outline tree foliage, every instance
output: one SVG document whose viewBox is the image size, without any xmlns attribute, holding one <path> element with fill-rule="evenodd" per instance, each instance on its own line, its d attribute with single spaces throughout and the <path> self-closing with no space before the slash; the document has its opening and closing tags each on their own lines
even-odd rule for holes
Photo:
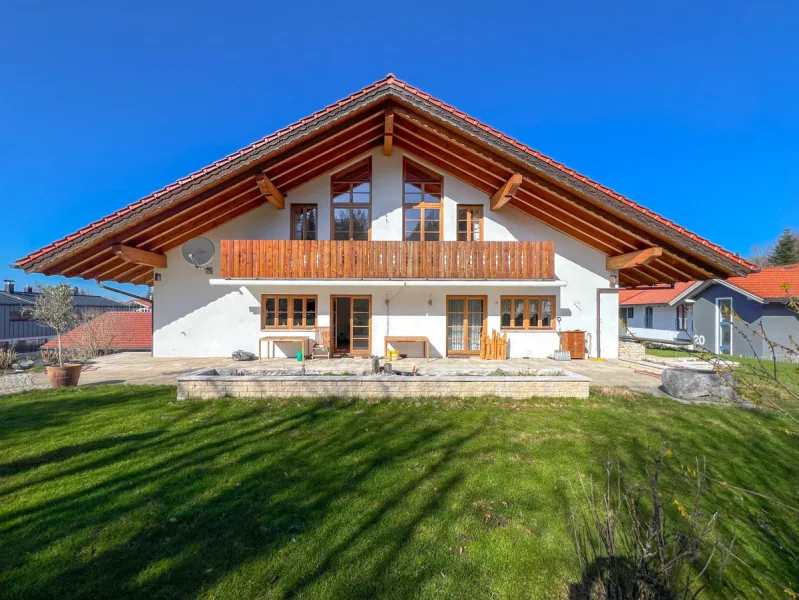
<svg viewBox="0 0 799 600">
<path fill-rule="evenodd" d="M 55 330 L 58 341 L 58 356 L 59 366 L 63 366 L 61 339 L 61 335 L 75 324 L 77 316 L 73 311 L 74 301 L 74 291 L 73 287 L 65 283 L 54 285 L 38 286 L 38 293 L 35 305 L 31 312 L 33 319 Z"/>
<path fill-rule="evenodd" d="M 797 242 L 797 237 L 793 234 L 789 228 L 785 228 L 775 243 L 772 251 L 769 257 L 769 264 L 772 266 L 778 266 L 790 264 L 799 263 L 799 242 Z"/>
</svg>

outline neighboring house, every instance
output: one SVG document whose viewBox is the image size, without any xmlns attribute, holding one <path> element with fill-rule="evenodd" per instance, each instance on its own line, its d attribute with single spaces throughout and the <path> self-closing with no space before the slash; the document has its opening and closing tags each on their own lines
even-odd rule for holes
<svg viewBox="0 0 799 600">
<path fill-rule="evenodd" d="M 619 297 L 620 338 L 684 346 L 690 346 L 693 341 L 693 325 L 692 300 L 686 300 L 675 304 L 671 302 L 696 282 L 683 282 L 672 285 L 620 290 Z"/>
<path fill-rule="evenodd" d="M 108 312 L 101 314 L 90 321 L 62 335 L 61 343 L 63 348 L 85 347 L 91 345 L 101 350 L 126 351 L 148 351 L 152 349 L 152 312 L 134 312 Z M 56 349 L 58 344 L 56 339 L 52 339 L 42 347 L 48 349 Z"/>
<path fill-rule="evenodd" d="M 225 356 L 240 348 L 258 353 L 260 337 L 330 338 L 336 352 L 354 356 L 383 355 L 386 336 L 427 337 L 432 357 L 480 355 L 482 333 L 507 332 L 509 357 L 545 357 L 560 347 L 558 330 L 586 330 L 590 355 L 612 358 L 618 354 L 618 287 L 690 281 L 709 273 L 720 278 L 748 274 L 754 265 L 390 75 L 352 95 L 17 261 L 23 270 L 153 286 L 154 356 Z M 199 235 L 211 241 L 216 251 L 206 264 L 193 241 L 183 257 L 181 247 Z M 420 354 L 420 343 L 391 343 L 410 356 Z M 293 355 L 298 347 L 280 341 L 276 355 Z"/>
<path fill-rule="evenodd" d="M 124 304 L 134 310 L 138 312 L 152 312 L 152 302 L 144 299 L 135 298 L 125 302 Z"/>
<path fill-rule="evenodd" d="M 673 299 L 672 303 L 693 302 L 694 341 L 699 346 L 719 354 L 729 354 L 737 356 L 749 356 L 772 357 L 768 341 L 778 345 L 775 350 L 779 358 L 784 358 L 786 353 L 779 346 L 797 349 L 799 342 L 799 314 L 788 305 L 789 298 L 799 298 L 799 264 L 764 268 L 759 272 L 743 277 L 735 277 L 724 280 L 716 279 L 696 282 Z M 739 320 L 732 321 L 731 315 L 737 316 Z"/>
<path fill-rule="evenodd" d="M 42 325 L 33 319 L 30 313 L 34 306 L 38 293 L 30 286 L 24 286 L 21 291 L 17 290 L 13 280 L 5 280 L 3 289 L 0 293 L 0 347 L 10 347 L 22 351 L 35 350 L 55 335 L 55 331 L 51 328 Z M 84 317 L 109 311 L 126 311 L 130 309 L 122 303 L 101 296 L 82 294 L 76 288 L 74 298 L 74 310 Z"/>
</svg>

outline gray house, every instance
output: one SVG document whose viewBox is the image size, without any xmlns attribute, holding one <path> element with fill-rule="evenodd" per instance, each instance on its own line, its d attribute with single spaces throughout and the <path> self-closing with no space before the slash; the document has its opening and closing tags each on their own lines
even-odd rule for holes
<svg viewBox="0 0 799 600">
<path fill-rule="evenodd" d="M 776 267 L 770 267 L 744 277 L 736 277 L 725 280 L 715 279 L 697 282 L 671 301 L 674 305 L 684 302 L 692 303 L 693 323 L 693 339 L 696 346 L 721 355 L 772 357 L 768 341 L 776 344 L 775 351 L 779 358 L 785 358 L 788 353 L 785 348 L 799 350 L 799 313 L 789 305 L 790 298 L 799 299 L 799 264 Z"/>
<path fill-rule="evenodd" d="M 55 331 L 33 320 L 27 313 L 35 304 L 37 293 L 29 286 L 25 286 L 21 291 L 15 290 L 15 281 L 5 279 L 3 288 L 0 292 L 0 348 L 13 348 L 19 351 L 28 351 L 36 349 L 56 335 Z M 134 308 L 118 301 L 100 296 L 79 293 L 76 288 L 74 299 L 75 311 L 87 316 L 95 315 L 110 311 L 130 311 Z"/>
</svg>

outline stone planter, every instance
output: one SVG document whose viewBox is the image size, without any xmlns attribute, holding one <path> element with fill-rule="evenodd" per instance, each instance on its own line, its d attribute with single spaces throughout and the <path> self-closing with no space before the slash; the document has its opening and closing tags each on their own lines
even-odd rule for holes
<svg viewBox="0 0 799 600">
<path fill-rule="evenodd" d="M 366 398 L 495 397 L 515 399 L 526 399 L 534 397 L 557 397 L 588 398 L 590 379 L 558 368 L 560 375 L 523 376 L 447 375 L 434 376 L 356 375 L 237 375 L 238 368 L 203 369 L 177 378 L 178 399 L 197 398 L 310 398 L 339 397 Z"/>
<path fill-rule="evenodd" d="M 66 364 L 62 366 L 50 366 L 46 367 L 46 372 L 52 388 L 71 387 L 77 386 L 80 376 L 82 365 L 78 364 Z"/>
</svg>

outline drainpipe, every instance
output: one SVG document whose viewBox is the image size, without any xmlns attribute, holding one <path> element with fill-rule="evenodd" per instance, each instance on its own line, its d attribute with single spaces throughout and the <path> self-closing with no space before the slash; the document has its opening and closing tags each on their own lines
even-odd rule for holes
<svg viewBox="0 0 799 600">
<path fill-rule="evenodd" d="M 152 303 L 153 301 L 152 299 L 139 296 L 135 294 L 104 285 L 100 281 L 96 281 L 98 287 L 116 293 L 136 299 Z"/>
</svg>

